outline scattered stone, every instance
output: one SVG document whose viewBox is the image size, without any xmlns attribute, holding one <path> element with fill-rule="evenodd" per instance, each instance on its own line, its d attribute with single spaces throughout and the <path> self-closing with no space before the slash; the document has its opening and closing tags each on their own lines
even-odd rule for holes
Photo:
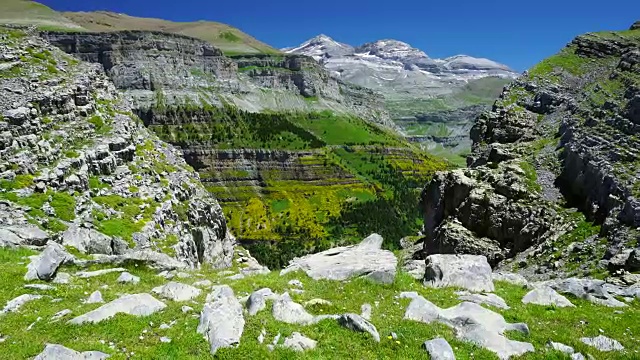
<svg viewBox="0 0 640 360">
<path fill-rule="evenodd" d="M 227 279 L 232 280 L 240 280 L 244 278 L 245 276 L 243 274 L 239 273 L 231 276 L 228 276 Z"/>
<path fill-rule="evenodd" d="M 306 325 L 311 324 L 314 320 L 314 316 L 307 312 L 301 304 L 293 302 L 288 293 L 284 293 L 278 298 L 274 302 L 272 310 L 272 313 L 275 319 L 279 321 L 291 324 L 297 324 Z"/>
<path fill-rule="evenodd" d="M 263 288 L 252 293 L 247 300 L 246 305 L 249 315 L 253 316 L 254 315 L 266 308 L 266 300 L 274 300 L 278 296 L 273 293 L 271 289 L 267 288 Z"/>
<path fill-rule="evenodd" d="M 451 286 L 463 288 L 475 292 L 494 292 L 491 268 L 488 263 L 486 257 L 478 255 L 449 255 L 437 254 L 426 257 L 426 269 L 424 281 L 425 286 L 436 287 L 447 287 Z"/>
<path fill-rule="evenodd" d="M 291 349 L 300 352 L 313 349 L 316 347 L 317 343 L 316 341 L 304 336 L 297 332 L 293 332 L 291 336 L 285 338 L 284 342 L 283 347 Z"/>
<path fill-rule="evenodd" d="M 121 255 L 93 255 L 94 260 L 89 260 L 83 261 L 77 260 L 76 263 L 79 266 L 102 265 L 108 264 L 114 266 L 120 266 L 135 265 L 143 262 L 147 267 L 161 271 L 164 270 L 171 270 L 185 268 L 187 265 L 183 262 L 171 257 L 166 254 L 150 250 L 130 250 Z M 167 273 L 166 276 L 174 277 L 173 273 Z"/>
<path fill-rule="evenodd" d="M 327 300 L 316 298 L 314 298 L 304 303 L 304 307 L 319 306 L 331 306 L 333 305 L 332 302 L 331 302 Z"/>
<path fill-rule="evenodd" d="M 160 296 L 160 297 L 172 300 L 178 302 L 188 301 L 193 299 L 197 297 L 202 293 L 201 289 L 186 284 L 175 282 L 170 282 L 162 286 L 152 289 L 152 291 Z"/>
<path fill-rule="evenodd" d="M 603 352 L 616 351 L 620 351 L 625 350 L 621 343 L 616 340 L 607 337 L 602 335 L 598 335 L 600 336 L 590 338 L 588 337 L 584 337 L 579 340 L 585 344 L 594 347 L 598 350 Z"/>
<path fill-rule="evenodd" d="M 559 294 L 551 288 L 546 286 L 544 286 L 535 289 L 526 294 L 521 301 L 526 304 L 532 304 L 548 306 L 551 305 L 558 307 L 575 307 L 567 298 Z"/>
<path fill-rule="evenodd" d="M 0 228 L 0 244 L 4 244 L 6 243 L 15 246 L 29 245 L 34 246 L 44 246 L 50 240 L 50 235 L 36 226 L 31 224 L 21 224 L 23 225 L 18 225 Z"/>
<path fill-rule="evenodd" d="M 575 352 L 574 348 L 564 344 L 551 341 L 549 341 L 546 346 L 554 350 L 569 354 L 571 354 L 575 353 Z"/>
<path fill-rule="evenodd" d="M 203 281 L 198 281 L 193 283 L 192 285 L 198 287 L 208 288 L 212 286 L 213 285 L 211 281 L 209 280 L 201 280 Z"/>
<path fill-rule="evenodd" d="M 493 273 L 492 276 L 493 281 L 499 281 L 506 282 L 515 285 L 527 286 L 528 282 L 523 276 L 515 273 L 498 271 Z"/>
<path fill-rule="evenodd" d="M 195 310 L 191 307 L 185 305 L 184 307 L 183 305 L 181 309 L 183 313 L 193 312 L 191 311 Z"/>
<path fill-rule="evenodd" d="M 372 308 L 370 304 L 369 304 L 366 303 L 361 306 L 361 316 L 365 319 L 370 321 L 371 320 Z"/>
<path fill-rule="evenodd" d="M 42 320 L 42 317 L 39 317 L 25 329 L 28 331 L 30 331 L 36 324 L 38 322 Z"/>
<path fill-rule="evenodd" d="M 294 279 L 295 280 L 290 280 L 288 283 L 289 286 L 291 286 L 299 288 L 303 288 L 304 286 L 302 282 L 300 280 Z"/>
<path fill-rule="evenodd" d="M 89 304 L 102 303 L 104 302 L 102 295 L 100 291 L 93 291 L 95 292 L 91 293 L 89 297 L 85 300 L 85 304 Z"/>
<path fill-rule="evenodd" d="M 53 286 L 44 284 L 27 284 L 23 286 L 25 287 L 24 288 L 37 290 L 46 291 L 54 290 L 57 289 Z"/>
<path fill-rule="evenodd" d="M 575 353 L 571 355 L 571 360 L 586 360 L 583 354 L 581 353 Z"/>
<path fill-rule="evenodd" d="M 353 314 L 348 313 L 343 315 L 338 318 L 338 323 L 342 326 L 354 331 L 361 332 L 366 332 L 370 334 L 376 342 L 380 342 L 380 337 L 378 332 L 374 325 L 369 322 L 359 315 Z"/>
<path fill-rule="evenodd" d="M 265 327 L 264 329 L 263 327 L 257 339 L 260 344 L 263 344 L 266 336 L 267 335 Z"/>
<path fill-rule="evenodd" d="M 233 291 L 229 286 L 224 285 L 214 287 L 212 293 L 207 296 L 206 302 L 200 316 L 200 321 L 197 330 L 197 332 L 205 336 L 210 344 L 210 351 L 213 356 L 219 348 L 223 348 L 235 346 L 239 344 L 244 328 L 245 323 L 242 312 L 242 306 L 235 296 Z"/>
<path fill-rule="evenodd" d="M 62 244 L 66 246 L 70 246 L 85 254 L 100 254 L 111 255 L 123 252 L 128 247 L 126 243 L 122 244 L 104 234 L 93 229 L 86 228 L 75 225 L 71 225 L 62 235 Z"/>
<path fill-rule="evenodd" d="M 505 331 L 519 331 L 526 334 L 530 333 L 528 327 L 523 323 L 513 324 L 507 323 L 501 315 L 472 302 L 464 302 L 451 308 L 441 309 L 421 296 L 415 296 L 407 308 L 404 317 L 404 319 L 427 323 L 440 322 L 454 329 L 459 339 L 470 342 L 494 352 L 502 359 L 507 359 L 512 356 L 518 356 L 528 352 L 533 352 L 534 348 L 532 344 L 508 339 L 504 334 Z"/>
<path fill-rule="evenodd" d="M 2 311 L 0 311 L 0 316 L 6 313 L 18 311 L 22 306 L 31 301 L 37 300 L 42 298 L 42 295 L 23 294 L 7 302 L 7 303 Z"/>
<path fill-rule="evenodd" d="M 125 295 L 94 310 L 88 313 L 75 318 L 68 322 L 71 324 L 97 323 L 110 318 L 120 313 L 136 316 L 147 316 L 164 309 L 167 305 L 156 299 L 152 295 L 145 293 L 139 293 L 141 294 Z"/>
<path fill-rule="evenodd" d="M 161 330 L 166 330 L 171 328 L 171 325 L 164 323 L 159 326 L 160 331 Z"/>
<path fill-rule="evenodd" d="M 68 315 L 72 313 L 73 312 L 69 309 L 65 309 L 63 310 L 58 312 L 52 316 L 51 321 L 54 322 L 55 322 Z"/>
<path fill-rule="evenodd" d="M 126 269 L 122 268 L 112 268 L 110 269 L 106 269 L 94 271 L 85 271 L 77 272 L 74 276 L 81 278 L 88 278 L 100 276 L 116 272 L 126 272 Z"/>
<path fill-rule="evenodd" d="M 131 274 L 128 272 L 123 272 L 119 277 L 116 282 L 122 283 L 126 283 L 137 284 L 140 282 L 140 278 Z"/>
<path fill-rule="evenodd" d="M 455 360 L 455 356 L 452 348 L 448 342 L 443 338 L 438 338 L 430 340 L 423 342 L 423 347 L 427 352 L 431 360 Z"/>
<path fill-rule="evenodd" d="M 562 294 L 571 294 L 579 298 L 581 298 L 596 304 L 611 307 L 626 307 L 627 304 L 617 300 L 609 293 L 605 287 L 605 282 L 601 280 L 589 279 L 568 278 L 566 279 L 555 280 L 534 284 L 534 287 L 544 286 L 548 286 Z"/>
<path fill-rule="evenodd" d="M 27 267 L 27 272 L 24 278 L 26 281 L 39 280 L 49 281 L 53 278 L 59 266 L 64 262 L 72 258 L 70 254 L 67 253 L 63 246 L 52 241 L 50 241 L 44 251 L 40 254 L 31 258 L 31 262 Z"/>
<path fill-rule="evenodd" d="M 171 343 L 172 340 L 170 338 L 166 337 L 161 337 L 160 340 L 162 343 Z"/>
<path fill-rule="evenodd" d="M 82 353 L 76 351 L 65 347 L 61 345 L 53 344 L 47 344 L 43 352 L 36 356 L 33 360 L 103 360 L 109 358 L 109 355 L 101 352 L 95 351 L 82 352 Z"/>
<path fill-rule="evenodd" d="M 359 245 L 334 248 L 329 250 L 295 259 L 290 262 L 288 267 L 281 271 L 281 275 L 300 270 L 304 271 L 307 275 L 315 280 L 325 279 L 342 281 L 355 277 L 366 277 L 380 283 L 392 283 L 395 279 L 397 260 L 392 252 L 385 250 L 381 250 L 383 239 L 380 235 L 374 234 L 364 239 Z"/>
<path fill-rule="evenodd" d="M 71 274 L 64 272 L 57 272 L 52 282 L 56 284 L 69 284 L 71 281 Z"/>
<path fill-rule="evenodd" d="M 174 275 L 177 277 L 181 279 L 187 279 L 192 277 L 192 275 L 188 273 L 184 272 L 178 272 Z"/>
<path fill-rule="evenodd" d="M 506 303 L 504 299 L 492 293 L 486 294 L 473 294 L 466 291 L 456 292 L 459 300 L 464 301 L 468 301 L 482 305 L 483 304 L 489 305 L 495 307 L 502 309 L 511 309 Z"/>
</svg>

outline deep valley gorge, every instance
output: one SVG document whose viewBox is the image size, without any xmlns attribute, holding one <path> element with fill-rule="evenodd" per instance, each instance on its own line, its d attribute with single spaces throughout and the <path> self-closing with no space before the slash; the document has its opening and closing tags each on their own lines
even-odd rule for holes
<svg viewBox="0 0 640 360">
<path fill-rule="evenodd" d="M 114 12 L 62 12 L 28 0 L 8 0 L 0 6 L 0 359 L 426 359 L 636 359 L 640 344 L 640 26 L 582 34 L 522 74 L 493 60 L 462 55 L 436 59 L 402 41 L 385 39 L 351 47 L 322 34 L 298 46 L 279 50 L 229 25 L 209 21 L 183 22 L 137 17 Z"/>
</svg>

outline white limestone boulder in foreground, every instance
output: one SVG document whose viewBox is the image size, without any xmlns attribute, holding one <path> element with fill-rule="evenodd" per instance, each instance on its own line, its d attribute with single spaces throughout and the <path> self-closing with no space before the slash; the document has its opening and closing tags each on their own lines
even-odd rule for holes
<svg viewBox="0 0 640 360">
<path fill-rule="evenodd" d="M 459 287 L 474 292 L 494 292 L 494 285 L 492 279 L 492 270 L 485 256 L 475 255 L 459 255 L 437 254 L 426 257 L 426 267 L 424 281 L 424 285 L 437 288 L 444 287 Z"/>
<path fill-rule="evenodd" d="M 464 302 L 456 306 L 443 310 L 420 295 L 407 294 L 412 300 L 404 315 L 405 319 L 427 323 L 440 322 L 456 330 L 457 337 L 462 340 L 470 342 L 494 352 L 501 359 L 508 359 L 512 356 L 518 356 L 528 352 L 534 352 L 533 344 L 508 339 L 504 334 L 505 331 L 519 331 L 528 335 L 529 331 L 527 325 L 522 323 L 515 324 L 507 323 L 501 315 L 472 302 Z"/>
<path fill-rule="evenodd" d="M 178 302 L 182 302 L 191 300 L 197 297 L 201 294 L 202 290 L 193 286 L 177 282 L 170 282 L 162 286 L 152 289 L 152 291 L 160 296 L 160 297 L 172 300 Z"/>
<path fill-rule="evenodd" d="M 36 300 L 43 298 L 41 295 L 23 294 L 7 302 L 7 303 L 0 313 L 0 316 L 6 313 L 16 312 L 23 306 L 27 303 Z"/>
<path fill-rule="evenodd" d="M 109 355 L 101 352 L 95 351 L 79 352 L 65 347 L 61 345 L 53 344 L 47 344 L 43 352 L 34 358 L 34 360 L 103 360 L 109 358 Z"/>
<path fill-rule="evenodd" d="M 423 347 L 429 355 L 431 360 L 455 360 L 455 356 L 452 348 L 448 342 L 443 338 L 438 338 L 430 340 L 423 342 Z"/>
<path fill-rule="evenodd" d="M 548 306 L 552 305 L 558 307 L 575 307 L 567 298 L 559 294 L 551 288 L 546 286 L 542 286 L 531 291 L 524 296 L 522 300 L 523 304 L 532 304 Z"/>
<path fill-rule="evenodd" d="M 607 337 L 602 335 L 592 338 L 584 337 L 579 340 L 585 344 L 594 347 L 600 351 L 604 352 L 615 351 L 620 351 L 625 350 L 621 343 L 616 340 Z"/>
<path fill-rule="evenodd" d="M 139 294 L 125 295 L 94 310 L 90 312 L 75 318 L 69 321 L 70 324 L 97 323 L 107 319 L 111 318 L 117 314 L 122 313 L 135 316 L 147 316 L 164 309 L 167 305 L 156 299 L 152 295 L 145 293 Z"/>
<path fill-rule="evenodd" d="M 300 270 L 304 271 L 307 275 L 315 280 L 325 279 L 342 281 L 355 277 L 365 277 L 380 283 L 393 283 L 396 274 L 397 260 L 394 254 L 390 251 L 380 249 L 384 240 L 379 234 L 373 234 L 365 239 L 358 245 L 335 248 L 315 254 L 293 259 L 286 268 L 281 271 L 281 275 Z"/>
<path fill-rule="evenodd" d="M 198 333 L 203 335 L 210 345 L 210 351 L 213 356 L 219 348 L 223 348 L 232 347 L 238 345 L 244 329 L 245 321 L 242 313 L 243 309 L 241 304 L 235 296 L 233 290 L 227 285 L 215 286 L 213 290 L 207 297 L 206 302 L 200 316 L 200 321 L 197 330 Z"/>
<path fill-rule="evenodd" d="M 285 338 L 284 342 L 283 347 L 291 349 L 300 352 L 313 349 L 316 347 L 317 343 L 315 340 L 306 337 L 298 332 L 294 332 L 290 337 Z"/>
<path fill-rule="evenodd" d="M 38 280 L 43 280 L 48 281 L 52 279 L 60 265 L 64 262 L 72 258 L 70 254 L 68 254 L 64 247 L 54 242 L 50 241 L 44 251 L 38 255 L 31 257 L 31 260 L 27 267 L 27 272 L 24 277 L 25 281 Z"/>
</svg>

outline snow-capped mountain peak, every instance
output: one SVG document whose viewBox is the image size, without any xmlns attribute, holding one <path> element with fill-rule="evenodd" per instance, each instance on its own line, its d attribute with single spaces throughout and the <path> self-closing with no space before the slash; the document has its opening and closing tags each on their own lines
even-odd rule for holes
<svg viewBox="0 0 640 360">
<path fill-rule="evenodd" d="M 373 89 L 391 97 L 405 96 L 428 97 L 449 93 L 473 80 L 489 77 L 514 78 L 519 75 L 507 66 L 488 59 L 476 58 L 466 55 L 458 55 L 443 59 L 430 58 L 425 52 L 401 41 L 390 39 L 379 40 L 356 47 L 338 42 L 326 35 L 319 35 L 294 48 L 284 49 L 285 52 L 313 57 L 335 76 L 345 81 Z"/>
<path fill-rule="evenodd" d="M 350 45 L 340 43 L 328 36 L 323 34 L 320 34 L 297 47 L 282 49 L 285 53 L 303 54 L 302 55 L 310 56 L 319 61 L 324 58 L 329 58 L 337 56 L 343 56 L 353 54 L 354 50 Z"/>
<path fill-rule="evenodd" d="M 390 39 L 384 39 L 362 45 L 362 46 L 356 48 L 356 53 L 366 53 L 377 56 L 384 59 L 396 60 L 421 58 L 425 59 L 428 58 L 427 54 L 420 50 L 415 48 L 404 42 Z"/>
</svg>

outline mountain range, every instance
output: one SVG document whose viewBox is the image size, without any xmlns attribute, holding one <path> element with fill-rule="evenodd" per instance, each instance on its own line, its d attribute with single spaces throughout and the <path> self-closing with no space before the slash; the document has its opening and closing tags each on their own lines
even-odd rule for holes
<svg viewBox="0 0 640 360">
<path fill-rule="evenodd" d="M 452 151 L 465 154 L 471 145 L 468 135 L 473 119 L 489 106 L 507 83 L 519 76 L 517 72 L 505 65 L 489 59 L 477 58 L 467 55 L 457 55 L 442 59 L 429 57 L 425 52 L 401 41 L 386 39 L 355 46 L 339 42 L 326 35 L 319 35 L 296 47 L 281 49 L 285 53 L 311 56 L 320 63 L 338 79 L 372 89 L 384 95 L 391 116 L 408 137 L 422 143 L 433 152 L 446 147 L 448 153 Z"/>
<path fill-rule="evenodd" d="M 403 98 L 407 96 L 428 97 L 451 93 L 473 80 L 489 77 L 512 79 L 518 76 L 517 72 L 504 65 L 489 59 L 477 58 L 466 55 L 458 55 L 442 59 L 431 58 L 423 51 L 401 41 L 388 39 L 380 40 L 355 47 L 350 45 L 338 42 L 325 35 L 318 35 L 297 47 L 281 49 L 286 53 L 311 56 L 322 64 L 335 76 L 343 80 L 380 91 L 390 99 Z"/>
</svg>

